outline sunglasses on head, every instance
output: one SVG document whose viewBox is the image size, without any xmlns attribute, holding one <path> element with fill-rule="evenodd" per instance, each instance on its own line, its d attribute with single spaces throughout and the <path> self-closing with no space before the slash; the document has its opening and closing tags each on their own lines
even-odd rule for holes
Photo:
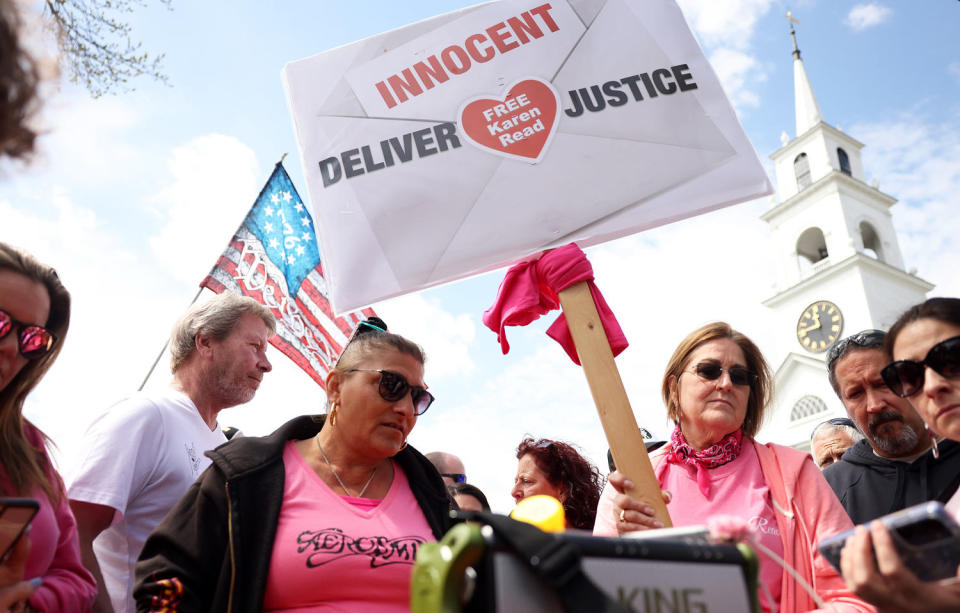
<svg viewBox="0 0 960 613">
<path fill-rule="evenodd" d="M 424 414 L 434 400 L 432 394 L 422 387 L 410 385 L 406 378 L 402 374 L 380 369 L 352 369 L 346 372 L 376 372 L 380 374 L 378 389 L 380 396 L 388 402 L 396 402 L 403 398 L 410 391 L 416 416 Z"/>
<path fill-rule="evenodd" d="M 826 361 L 828 369 L 853 346 L 863 349 L 866 348 L 881 347 L 884 343 L 885 337 L 885 332 L 874 329 L 871 329 L 862 331 L 839 340 L 830 347 L 827 352 Z"/>
<path fill-rule="evenodd" d="M 711 362 L 703 362 L 696 365 L 692 371 L 698 376 L 704 380 L 713 381 L 720 378 L 725 370 L 728 373 L 732 384 L 740 386 L 751 386 L 757 376 L 756 374 L 744 367 L 736 366 L 729 368 L 723 368 L 719 364 Z"/>
<path fill-rule="evenodd" d="M 33 324 L 27 324 L 14 319 L 11 314 L 0 308 L 0 339 L 4 338 L 16 328 L 19 330 L 17 338 L 19 352 L 25 359 L 37 359 L 47 354 L 55 345 L 57 338 L 53 333 L 41 326 Z"/>
<path fill-rule="evenodd" d="M 456 483 L 465 483 L 467 479 L 465 474 L 461 473 L 441 473 L 441 476 L 452 479 Z"/>
<path fill-rule="evenodd" d="M 960 377 L 960 335 L 942 341 L 933 346 L 922 361 L 910 360 L 903 360 L 895 361 L 883 368 L 880 375 L 889 388 L 897 395 L 905 398 L 913 395 L 920 391 L 924 385 L 925 369 L 928 366 L 944 377 L 952 379 Z"/>
</svg>

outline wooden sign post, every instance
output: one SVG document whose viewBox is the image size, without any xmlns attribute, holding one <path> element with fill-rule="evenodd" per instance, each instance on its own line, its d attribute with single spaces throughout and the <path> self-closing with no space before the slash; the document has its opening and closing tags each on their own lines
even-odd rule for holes
<svg viewBox="0 0 960 613">
<path fill-rule="evenodd" d="M 635 417 L 631 408 L 608 341 L 586 281 L 575 284 L 559 292 L 558 296 L 594 400 L 609 445 L 618 470 L 634 483 L 633 489 L 626 491 L 629 495 L 650 505 L 655 511 L 655 517 L 666 527 L 672 526 L 666 506 Z"/>
</svg>

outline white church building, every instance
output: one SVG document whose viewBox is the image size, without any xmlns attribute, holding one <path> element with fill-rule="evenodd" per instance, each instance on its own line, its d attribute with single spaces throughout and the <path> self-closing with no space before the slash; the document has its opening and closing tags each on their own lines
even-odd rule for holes
<svg viewBox="0 0 960 613">
<path fill-rule="evenodd" d="M 864 144 L 824 120 L 806 72 L 792 26 L 796 130 L 793 140 L 785 132 L 781 136 L 782 147 L 770 155 L 775 165 L 777 203 L 761 217 L 768 223 L 776 246 L 777 275 L 774 293 L 762 303 L 773 313 L 776 353 L 767 357 L 775 371 L 776 396 L 757 439 L 761 441 L 773 441 L 808 450 L 810 434 L 816 423 L 847 414 L 827 379 L 825 353 L 836 340 L 865 329 L 887 329 L 906 308 L 924 300 L 933 285 L 906 270 L 890 212 L 897 199 L 879 190 L 876 180 L 867 185 L 861 154 Z"/>
</svg>

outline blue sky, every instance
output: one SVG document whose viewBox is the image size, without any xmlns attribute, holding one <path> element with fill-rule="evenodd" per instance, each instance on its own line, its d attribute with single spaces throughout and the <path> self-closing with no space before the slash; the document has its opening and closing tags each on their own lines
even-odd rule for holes
<svg viewBox="0 0 960 613">
<path fill-rule="evenodd" d="M 172 10 L 152 5 L 130 15 L 147 51 L 165 53 L 171 87 L 141 79 L 133 92 L 94 100 L 64 79 L 49 94 L 40 120 L 48 131 L 32 166 L 5 165 L 0 186 L 0 238 L 28 248 L 59 269 L 76 302 L 71 333 L 59 362 L 28 403 L 27 413 L 60 445 L 64 472 L 69 475 L 78 435 L 97 414 L 138 386 L 175 320 L 188 304 L 283 152 L 290 175 L 305 199 L 307 194 L 280 77 L 285 63 L 468 4 L 463 2 L 173 2 Z M 779 146 L 782 130 L 794 137 L 792 56 L 785 11 L 792 9 L 805 64 L 825 119 L 863 142 L 866 173 L 901 202 L 892 209 L 907 267 L 937 285 L 936 294 L 960 295 L 960 250 L 955 239 L 960 222 L 960 50 L 954 41 L 960 3 L 945 0 L 924 2 L 803 0 L 789 4 L 764 0 L 686 0 L 679 3 L 733 103 L 762 161 Z M 602 467 L 606 445 L 582 374 L 542 332 L 554 317 L 510 332 L 512 353 L 502 357 L 495 337 L 479 320 L 494 298 L 502 271 L 375 305 L 393 329 L 425 345 L 429 358 L 426 377 L 439 401 L 420 421 L 410 441 L 424 452 L 442 448 L 462 455 L 471 479 L 487 492 L 496 509 L 507 510 L 515 464 L 513 449 L 525 433 L 577 442 Z M 683 334 L 706 321 L 724 318 L 757 340 L 774 366 L 783 358 L 772 319 L 760 302 L 769 296 L 774 281 L 773 248 L 760 214 L 772 205 L 765 198 L 590 249 L 599 284 L 633 345 L 617 360 L 638 421 L 661 435 L 668 433 L 658 392 L 664 362 Z M 265 434 L 293 415 L 321 410 L 323 393 L 283 355 L 273 351 L 274 368 L 253 403 L 221 413 L 221 423 L 236 425 L 250 434 Z M 163 386 L 168 378 L 163 361 L 149 386 Z"/>
</svg>

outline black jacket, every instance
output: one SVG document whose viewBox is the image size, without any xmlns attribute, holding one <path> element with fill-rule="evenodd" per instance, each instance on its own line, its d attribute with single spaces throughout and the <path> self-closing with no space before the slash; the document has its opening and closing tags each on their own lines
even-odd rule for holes
<svg viewBox="0 0 960 613">
<path fill-rule="evenodd" d="M 213 462 L 148 538 L 137 562 L 134 595 L 138 610 L 253 612 L 262 610 L 267 577 L 284 487 L 283 447 L 286 441 L 311 438 L 322 428 L 323 417 L 302 416 L 289 421 L 271 435 L 261 438 L 245 437 L 233 440 L 207 453 Z M 439 540 L 453 524 L 449 512 L 453 503 L 438 472 L 419 452 L 408 446 L 394 457 L 402 469 L 435 537 Z"/>
<path fill-rule="evenodd" d="M 939 443 L 940 459 L 934 459 L 930 451 L 911 463 L 906 463 L 876 456 L 866 438 L 849 448 L 839 461 L 827 467 L 823 474 L 855 524 L 861 524 L 881 516 L 913 505 L 932 500 L 947 501 L 960 484 L 960 443 L 948 440 Z"/>
</svg>

